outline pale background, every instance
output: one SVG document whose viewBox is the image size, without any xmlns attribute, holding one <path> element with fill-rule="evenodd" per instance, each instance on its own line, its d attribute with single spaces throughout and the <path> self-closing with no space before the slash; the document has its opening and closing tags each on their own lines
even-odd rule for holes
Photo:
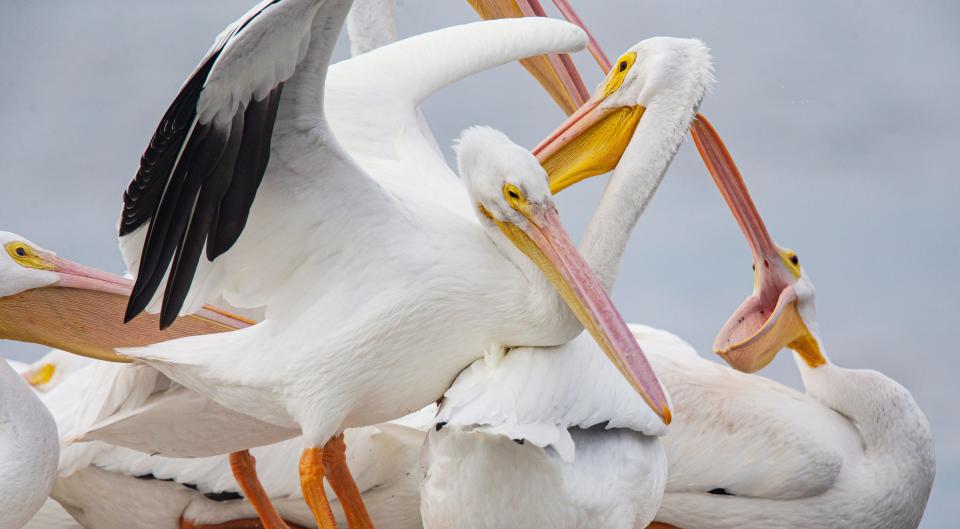
<svg viewBox="0 0 960 529">
<path fill-rule="evenodd" d="M 960 501 L 960 427 L 956 418 L 960 357 L 955 349 L 960 330 L 960 289 L 954 272 L 959 261 L 960 113 L 954 99 L 960 90 L 960 3 L 953 2 L 587 1 L 574 2 L 612 57 L 643 38 L 659 35 L 702 38 L 712 49 L 719 83 L 701 106 L 729 144 L 777 241 L 798 251 L 818 290 L 819 321 L 830 357 L 840 365 L 880 369 L 910 389 L 930 418 L 938 441 L 938 477 L 922 527 L 956 527 Z M 69 258 L 121 273 L 114 228 L 123 191 L 155 126 L 180 85 L 219 31 L 251 6 L 253 0 L 84 0 L 3 0 L 0 31 L 0 229 L 17 232 Z M 750 257 L 746 246 L 690 143 L 684 145 L 630 245 L 614 298 L 628 320 L 664 327 L 688 339 L 706 356 L 714 333 L 751 288 Z M 461 83 L 432 98 L 423 110 L 444 146 L 468 124 L 487 124 L 501 128 L 520 143 L 531 147 L 563 117 L 519 66 L 509 65 Z M 402 36 L 476 19 L 463 0 L 401 1 L 398 27 Z M 560 214 L 577 235 L 600 197 L 602 178 L 558 196 Z M 800 383 L 790 356 L 784 354 L 764 373 L 794 386 Z M 21 359 L 33 359 L 40 350 L 4 342 L 0 352 Z M 585 53 L 576 59 L 591 87 L 601 75 Z"/>
</svg>

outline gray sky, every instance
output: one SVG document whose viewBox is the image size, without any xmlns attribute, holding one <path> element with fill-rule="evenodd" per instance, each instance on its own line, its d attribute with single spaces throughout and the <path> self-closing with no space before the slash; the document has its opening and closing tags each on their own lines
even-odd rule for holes
<svg viewBox="0 0 960 529">
<path fill-rule="evenodd" d="M 712 49 L 719 83 L 701 106 L 730 147 L 776 240 L 797 251 L 816 284 L 820 327 L 831 359 L 840 365 L 882 370 L 910 389 L 933 423 L 938 449 L 938 476 L 922 528 L 955 526 L 960 500 L 960 428 L 955 410 L 960 359 L 952 350 L 960 333 L 960 288 L 952 272 L 960 262 L 957 151 L 960 146 L 960 108 L 951 101 L 960 88 L 960 2 L 823 1 L 582 1 L 574 2 L 611 57 L 642 39 L 659 35 L 702 38 Z M 252 5 L 252 0 L 115 0 L 5 0 L 0 27 L 0 229 L 17 232 L 68 258 L 121 273 L 114 229 L 122 193 L 160 116 L 217 33 Z M 716 331 L 751 288 L 750 256 L 745 243 L 690 143 L 684 146 L 632 240 L 614 296 L 626 319 L 666 328 L 689 340 L 706 356 Z M 508 65 L 457 84 L 428 101 L 423 111 L 438 137 L 445 146 L 467 125 L 486 124 L 503 129 L 517 142 L 531 147 L 564 117 L 518 65 Z M 466 2 L 455 0 L 400 0 L 398 14 L 401 37 L 476 19 Z M 557 202 L 566 224 L 577 235 L 593 210 L 604 183 L 600 178 L 559 195 Z M 797 387 L 800 381 L 789 355 L 782 355 L 764 374 Z M 587 54 L 576 58 L 590 87 L 602 77 Z M 36 348 L 4 343 L 0 352 L 21 359 L 36 357 Z"/>
</svg>

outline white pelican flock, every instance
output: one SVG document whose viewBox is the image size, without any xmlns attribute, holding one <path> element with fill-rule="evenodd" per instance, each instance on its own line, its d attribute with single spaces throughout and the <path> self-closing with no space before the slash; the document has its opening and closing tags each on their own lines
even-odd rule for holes
<svg viewBox="0 0 960 529">
<path fill-rule="evenodd" d="M 813 286 L 796 253 L 774 244 L 727 149 L 699 109 L 714 80 L 710 51 L 698 39 L 646 38 L 611 62 L 566 0 L 553 0 L 566 21 L 551 19 L 537 0 L 468 0 L 484 20 L 396 40 L 393 0 L 264 0 L 223 31 L 173 97 L 123 197 L 119 244 L 130 280 L 69 261 L 17 234 L 0 232 L 0 337 L 57 348 L 31 365 L 0 369 L 0 528 L 64 529 L 561 528 L 918 527 L 935 471 L 930 425 L 907 390 L 879 372 L 840 368 L 828 360 L 815 317 Z M 730 367 L 703 359 L 685 341 L 665 331 L 626 323 L 609 297 L 631 234 L 688 132 L 754 254 L 754 291 L 721 328 L 713 349 Z M 432 94 L 465 77 L 519 60 L 569 117 L 529 151 L 490 126 L 469 127 L 455 141 L 457 171 L 451 170 L 419 106 Z M 611 177 L 578 248 L 566 233 L 551 195 L 608 171 Z M 802 394 L 756 374 L 784 348 L 792 349 L 805 390 Z M 591 95 L 568 54 L 588 48 L 606 75 Z M 329 64 L 342 27 L 348 28 L 353 58 Z"/>
</svg>

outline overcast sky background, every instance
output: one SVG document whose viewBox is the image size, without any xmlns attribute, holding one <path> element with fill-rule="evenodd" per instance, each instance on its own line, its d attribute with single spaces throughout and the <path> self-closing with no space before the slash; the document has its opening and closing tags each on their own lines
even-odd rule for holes
<svg viewBox="0 0 960 529">
<path fill-rule="evenodd" d="M 612 59 L 642 38 L 660 35 L 702 38 L 712 49 L 719 83 L 701 105 L 729 146 L 776 241 L 798 251 L 807 273 L 815 279 L 820 326 L 828 354 L 838 365 L 878 369 L 908 387 L 932 421 L 938 448 L 938 476 L 922 528 L 954 527 L 960 510 L 960 432 L 957 416 L 960 357 L 955 350 L 960 329 L 960 288 L 954 272 L 960 259 L 960 176 L 957 169 L 960 111 L 954 100 L 960 89 L 960 2 L 943 2 L 595 1 L 574 2 Z M 68 258 L 122 273 L 114 232 L 120 198 L 162 113 L 218 32 L 250 7 L 253 0 L 115 0 L 5 0 L 0 34 L 0 230 L 17 232 Z M 666 328 L 689 340 L 706 356 L 716 330 L 750 290 L 752 278 L 748 248 L 690 143 L 684 145 L 628 248 L 614 298 L 627 320 Z M 424 113 L 444 147 L 466 126 L 483 123 L 505 130 L 516 142 L 532 147 L 564 117 L 519 65 L 507 65 L 460 83 L 428 100 Z M 466 2 L 454 0 L 400 0 L 397 20 L 401 37 L 476 19 Z M 578 236 L 594 208 L 606 180 L 599 178 L 561 194 L 556 201 L 565 223 Z M 763 374 L 800 388 L 792 359 L 785 353 Z M 25 361 L 36 357 L 40 349 L 4 342 L 0 352 Z M 586 53 L 575 58 L 591 88 L 602 76 Z"/>
</svg>

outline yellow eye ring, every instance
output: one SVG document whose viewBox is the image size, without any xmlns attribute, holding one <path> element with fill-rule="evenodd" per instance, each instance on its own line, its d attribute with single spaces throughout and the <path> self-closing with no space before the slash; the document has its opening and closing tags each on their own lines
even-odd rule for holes
<svg viewBox="0 0 960 529">
<path fill-rule="evenodd" d="M 518 208 L 526 203 L 526 199 L 522 190 L 518 187 L 509 183 L 505 183 L 503 187 L 503 195 L 508 204 L 515 209 Z"/>
<path fill-rule="evenodd" d="M 52 270 L 56 267 L 48 263 L 29 246 L 23 242 L 17 241 L 6 244 L 5 249 L 9 256 L 17 263 L 27 268 L 42 270 Z"/>
<path fill-rule="evenodd" d="M 799 259 L 795 251 L 789 250 L 782 250 L 780 253 L 781 258 L 785 266 L 795 278 L 799 278 L 801 275 L 801 269 L 799 263 Z"/>
<path fill-rule="evenodd" d="M 603 91 L 604 96 L 608 96 L 620 88 L 627 74 L 633 66 L 636 60 L 637 56 L 636 52 L 628 52 L 621 56 L 611 69 L 607 77 L 607 81 Z"/>
</svg>

